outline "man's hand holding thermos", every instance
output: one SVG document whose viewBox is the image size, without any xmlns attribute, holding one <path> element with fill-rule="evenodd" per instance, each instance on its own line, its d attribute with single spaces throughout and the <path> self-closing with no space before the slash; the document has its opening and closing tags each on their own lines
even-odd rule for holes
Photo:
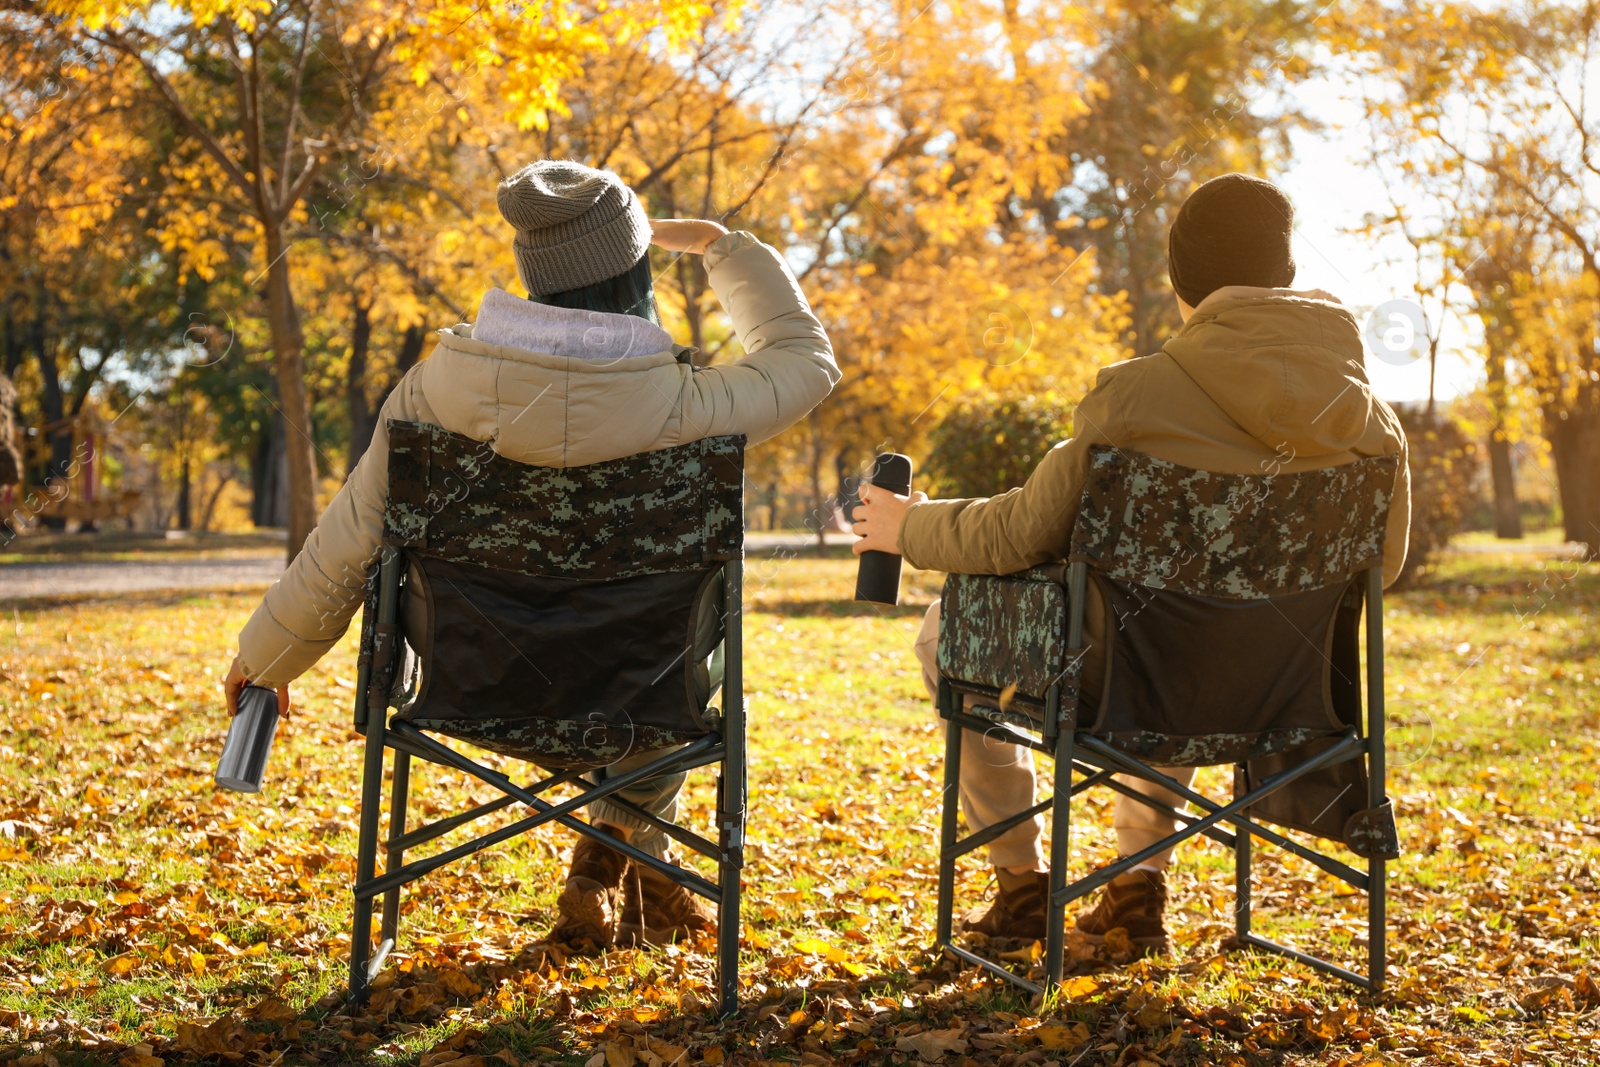
<svg viewBox="0 0 1600 1067">
<path fill-rule="evenodd" d="M 897 604 L 901 562 L 899 536 L 909 506 L 928 499 L 925 493 L 910 491 L 912 467 L 909 457 L 891 452 L 876 456 L 872 471 L 860 487 L 861 506 L 855 509 L 853 530 L 860 538 L 852 550 L 861 557 L 856 594 L 858 600 L 889 604 Z"/>
</svg>

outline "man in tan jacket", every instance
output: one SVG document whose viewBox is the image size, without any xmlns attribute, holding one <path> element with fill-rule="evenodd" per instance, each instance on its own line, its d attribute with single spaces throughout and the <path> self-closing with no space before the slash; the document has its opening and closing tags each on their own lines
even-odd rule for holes
<svg viewBox="0 0 1600 1067">
<path fill-rule="evenodd" d="M 1341 465 L 1365 456 L 1401 455 L 1385 542 L 1384 583 L 1398 577 L 1407 549 L 1410 506 L 1405 437 L 1393 411 L 1373 394 L 1365 373 L 1359 325 L 1349 311 L 1326 292 L 1289 290 L 1295 271 L 1291 248 L 1292 206 L 1277 188 L 1261 180 L 1234 173 L 1205 183 L 1183 204 L 1169 235 L 1169 269 L 1184 326 L 1157 353 L 1107 366 L 1075 412 L 1074 436 L 1051 450 L 1023 486 L 989 499 L 929 500 L 920 492 L 906 498 L 866 485 L 856 517 L 857 549 L 900 552 L 912 566 L 947 572 L 1005 574 L 1066 556 L 1092 445 L 1113 445 L 1196 469 L 1231 474 L 1293 472 Z M 1043 939 L 1047 876 L 1040 846 L 1042 819 L 1035 818 L 998 837 L 989 847 L 999 892 L 988 910 L 967 915 L 965 927 L 992 935 Z M 1030 750 L 965 734 L 959 798 L 970 830 L 977 831 L 1033 804 L 1036 777 Z M 1171 850 L 1114 880 L 1076 925 L 1093 940 L 1120 926 L 1142 947 L 1166 948 L 1164 870 Z M 1119 796 L 1114 813 L 1120 853 L 1129 856 L 1177 830 L 1174 822 L 1141 803 Z M 915 649 L 931 696 L 935 691 L 939 607 L 937 602 L 928 612 Z M 1090 597 L 1084 689 L 1097 690 L 1103 615 Z M 1143 782 L 1123 780 L 1177 808 L 1182 799 Z M 1193 769 L 1169 768 L 1166 773 L 1187 785 Z"/>
<path fill-rule="evenodd" d="M 388 419 L 429 423 L 491 444 L 498 454 L 521 463 L 557 468 L 586 465 L 720 435 L 745 434 L 753 445 L 789 427 L 826 397 L 840 377 L 828 339 L 780 253 L 748 234 L 703 220 L 648 220 L 639 199 L 616 175 L 566 161 L 547 160 L 529 165 L 499 186 L 498 207 L 515 232 L 513 250 L 529 300 L 495 289 L 484 297 L 475 323 L 442 331 L 435 351 L 406 375 L 384 404 L 371 446 L 328 507 L 304 547 L 246 624 L 224 687 L 232 711 L 243 681 L 278 689 L 280 708 L 288 708 L 288 686 L 336 644 L 362 601 L 367 572 L 379 552 L 387 490 Z M 621 854 L 585 836 L 576 845 L 554 935 L 606 948 L 616 940 L 661 940 L 712 921 L 694 897 L 654 870 L 629 865 Z M 647 250 L 651 241 L 670 251 L 698 254 L 747 354 L 736 361 L 703 369 L 658 325 Z M 590 807 L 591 818 L 650 854 L 667 855 L 668 839 L 660 830 L 603 799 Z M 684 775 L 651 779 L 617 791 L 620 798 L 671 822 Z M 614 777 L 663 754 L 655 751 L 628 758 L 600 773 Z M 411 596 L 405 606 L 408 633 L 420 633 L 421 597 Z M 630 871 L 625 905 L 619 888 Z"/>
</svg>

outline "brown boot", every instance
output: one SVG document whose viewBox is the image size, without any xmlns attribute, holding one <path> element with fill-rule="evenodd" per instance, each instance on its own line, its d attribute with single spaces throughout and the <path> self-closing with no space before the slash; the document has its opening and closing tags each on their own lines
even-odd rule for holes
<svg viewBox="0 0 1600 1067">
<path fill-rule="evenodd" d="M 1016 874 L 997 867 L 996 878 L 998 889 L 996 897 L 988 909 L 974 908 L 961 918 L 960 929 L 965 932 L 981 933 L 991 938 L 1010 938 L 1043 941 L 1046 935 L 1046 909 L 1049 887 L 1048 872 L 1032 871 Z"/>
<path fill-rule="evenodd" d="M 1119 928 L 1125 929 L 1131 943 L 1140 950 L 1167 952 L 1169 942 L 1163 919 L 1166 897 L 1164 871 L 1134 870 L 1120 875 L 1104 887 L 1094 907 L 1077 917 L 1076 928 L 1092 944 L 1102 944 L 1108 931 Z"/>
<path fill-rule="evenodd" d="M 621 945 L 664 944 L 685 939 L 692 935 L 716 930 L 716 913 L 695 894 L 679 885 L 664 874 L 638 863 L 630 863 L 624 881 L 624 904 L 617 932 L 617 943 Z M 677 866 L 677 860 L 668 854 L 668 861 Z"/>
<path fill-rule="evenodd" d="M 615 940 L 619 906 L 620 886 L 628 863 L 627 858 L 607 845 L 588 836 L 581 836 L 574 848 L 567 881 L 557 901 L 558 915 L 549 939 L 574 947 L 602 951 L 611 947 Z M 616 831 L 603 823 L 596 826 L 615 835 Z"/>
</svg>

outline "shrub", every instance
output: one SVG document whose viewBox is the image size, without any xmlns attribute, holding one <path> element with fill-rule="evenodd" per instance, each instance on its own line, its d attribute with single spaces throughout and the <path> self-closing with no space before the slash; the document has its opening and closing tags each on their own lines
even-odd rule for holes
<svg viewBox="0 0 1600 1067">
<path fill-rule="evenodd" d="M 1051 447 L 1069 437 L 1073 406 L 1056 398 L 1053 394 L 1006 396 L 987 394 L 966 402 L 948 414 L 930 434 L 931 447 L 927 461 L 930 494 L 945 497 L 993 496 L 1024 483 Z"/>
<path fill-rule="evenodd" d="M 1447 416 L 1428 416 L 1425 410 L 1397 404 L 1396 409 L 1408 438 L 1412 504 L 1408 555 L 1398 584 L 1405 586 L 1427 571 L 1437 554 L 1448 545 L 1449 539 L 1463 527 L 1464 519 L 1480 503 L 1484 487 L 1484 449 L 1455 421 Z"/>
</svg>

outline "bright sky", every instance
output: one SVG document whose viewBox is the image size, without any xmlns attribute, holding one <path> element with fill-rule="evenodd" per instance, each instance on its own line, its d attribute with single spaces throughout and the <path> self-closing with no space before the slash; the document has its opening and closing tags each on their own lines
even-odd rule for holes
<svg viewBox="0 0 1600 1067">
<path fill-rule="evenodd" d="M 1335 86 L 1325 83 L 1299 89 L 1295 96 L 1330 127 L 1317 134 L 1300 132 L 1293 135 L 1294 156 L 1286 172 L 1275 179 L 1295 203 L 1297 219 L 1295 253 L 1298 269 L 1295 287 L 1325 289 L 1350 306 L 1363 321 L 1370 310 L 1390 299 L 1412 297 L 1415 272 L 1410 246 L 1396 233 L 1379 240 L 1346 231 L 1361 226 L 1365 214 L 1387 212 L 1390 203 L 1381 178 L 1363 162 L 1371 150 L 1356 103 L 1343 99 Z M 1442 400 L 1470 391 L 1482 378 L 1481 368 L 1460 352 L 1460 346 L 1471 341 L 1464 331 L 1471 326 L 1456 318 L 1445 321 L 1435 395 Z M 1425 359 L 1399 366 L 1373 357 L 1369 350 L 1366 367 L 1378 396 L 1394 402 L 1426 399 L 1429 368 Z"/>
</svg>

